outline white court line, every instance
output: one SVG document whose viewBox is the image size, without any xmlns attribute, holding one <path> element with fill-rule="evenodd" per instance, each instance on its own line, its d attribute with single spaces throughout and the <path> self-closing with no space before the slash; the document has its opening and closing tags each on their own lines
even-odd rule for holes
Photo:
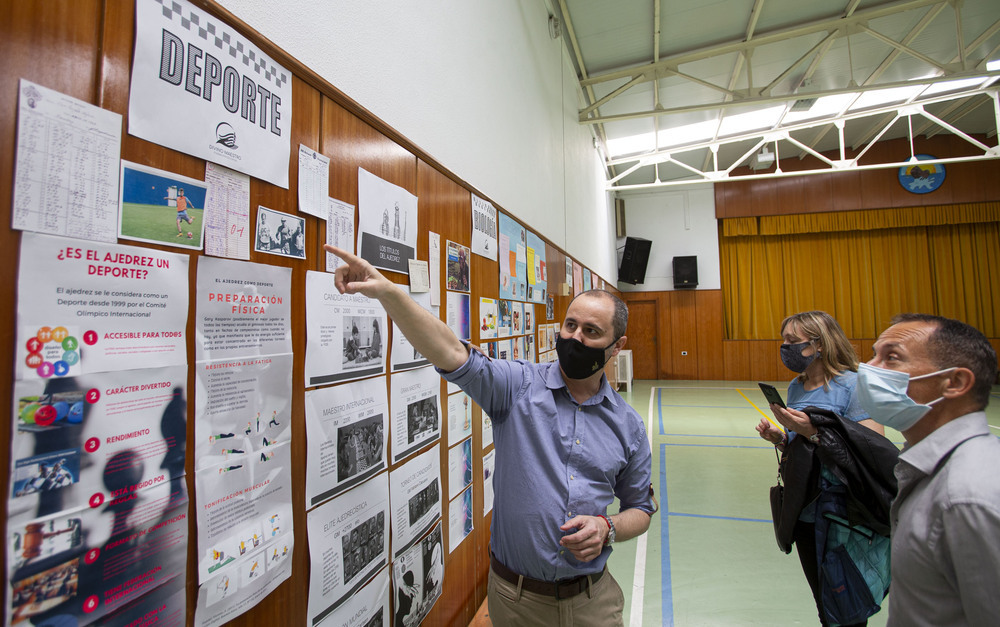
<svg viewBox="0 0 1000 627">
<path fill-rule="evenodd" d="M 642 623 L 643 606 L 644 600 L 645 569 L 648 540 L 648 532 L 641 535 L 637 540 L 635 568 L 633 578 L 630 617 L 629 624 L 633 627 L 640 627 Z M 657 388 L 651 388 L 646 427 L 650 449 L 652 455 L 652 425 L 653 401 Z"/>
</svg>

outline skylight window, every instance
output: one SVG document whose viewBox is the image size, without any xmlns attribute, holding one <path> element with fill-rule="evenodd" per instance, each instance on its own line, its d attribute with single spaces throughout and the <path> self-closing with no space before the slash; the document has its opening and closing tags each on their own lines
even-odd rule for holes
<svg viewBox="0 0 1000 627">
<path fill-rule="evenodd" d="M 628 155 L 638 154 L 652 151 L 655 147 L 653 132 L 614 139 L 608 139 L 607 144 L 610 157 L 618 157 Z"/>
<path fill-rule="evenodd" d="M 777 124 L 786 108 L 785 104 L 760 110 L 734 115 L 729 115 L 724 118 L 719 129 L 719 135 L 724 136 L 747 133 L 751 131 L 770 128 Z"/>
<path fill-rule="evenodd" d="M 941 82 L 930 85 L 921 95 L 923 97 L 946 92 L 975 88 L 981 86 L 988 77 L 975 77 L 973 78 Z"/>
<path fill-rule="evenodd" d="M 887 89 L 870 91 L 862 93 L 850 110 L 857 110 L 889 104 L 890 103 L 907 101 L 916 96 L 925 88 L 925 85 L 916 85 Z"/>
<path fill-rule="evenodd" d="M 808 111 L 798 112 L 789 112 L 783 120 L 783 125 L 794 124 L 804 120 L 813 119 L 838 115 L 842 111 L 857 97 L 857 93 L 848 93 L 823 97 L 818 99 Z"/>
<path fill-rule="evenodd" d="M 711 140 L 714 136 L 719 121 L 713 119 L 705 121 L 662 130 L 659 133 L 659 147 L 664 148 L 678 146 Z"/>
</svg>

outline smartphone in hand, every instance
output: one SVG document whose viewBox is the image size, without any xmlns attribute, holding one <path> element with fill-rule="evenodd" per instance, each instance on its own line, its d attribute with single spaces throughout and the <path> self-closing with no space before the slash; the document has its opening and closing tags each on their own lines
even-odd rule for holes
<svg viewBox="0 0 1000 627">
<path fill-rule="evenodd" d="M 783 408 L 786 407 L 780 394 L 774 386 L 766 383 L 759 382 L 758 385 L 763 393 L 769 404 L 776 404 Z"/>
</svg>

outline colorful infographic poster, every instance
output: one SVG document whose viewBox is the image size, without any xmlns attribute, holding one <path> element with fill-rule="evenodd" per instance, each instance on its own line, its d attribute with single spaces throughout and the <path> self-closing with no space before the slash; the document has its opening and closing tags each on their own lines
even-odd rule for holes
<svg viewBox="0 0 1000 627">
<path fill-rule="evenodd" d="M 467 340 L 471 339 L 470 302 L 470 294 L 454 292 L 447 292 L 446 311 L 447 324 L 455 334 L 455 335 L 461 339 Z"/>
<path fill-rule="evenodd" d="M 447 240 L 446 243 L 447 265 L 446 263 L 447 277 L 446 286 L 448 290 L 452 290 L 466 292 L 470 292 L 470 270 L 469 266 L 470 254 L 470 249 L 458 243 Z"/>
<path fill-rule="evenodd" d="M 307 387 L 337 383 L 385 373 L 387 339 L 385 335 L 388 317 L 379 302 L 359 294 L 340 294 L 335 285 L 333 274 L 309 271 L 306 275 L 306 337 L 305 375 Z"/>
<path fill-rule="evenodd" d="M 188 309 L 188 256 L 144 248 L 89 242 L 24 232 L 21 243 L 18 281 L 16 379 L 56 379 L 89 373 L 186 364 L 186 328 Z"/>
<path fill-rule="evenodd" d="M 468 438 L 458 445 L 450 449 L 448 453 L 448 467 L 449 499 L 453 499 L 459 492 L 471 484 L 473 479 L 472 444 L 472 439 Z"/>
<path fill-rule="evenodd" d="M 418 227 L 417 197 L 403 189 L 359 168 L 358 173 L 359 235 L 358 245 L 359 255 L 377 268 L 408 274 L 408 260 L 416 258 L 416 247 Z"/>
<path fill-rule="evenodd" d="M 548 292 L 547 283 L 546 248 L 543 240 L 531 231 L 527 231 L 527 251 L 526 256 L 527 278 L 528 283 L 526 301 L 531 302 L 544 303 Z"/>
<path fill-rule="evenodd" d="M 526 230 L 518 223 L 501 212 L 499 218 L 500 298 L 522 301 L 526 299 L 527 291 L 527 245 Z"/>
<path fill-rule="evenodd" d="M 497 338 L 498 318 L 497 300 L 488 298 L 480 298 L 479 313 L 478 317 L 479 325 L 479 334 L 480 340 L 493 339 Z"/>
<path fill-rule="evenodd" d="M 389 408 L 385 382 L 380 377 L 305 392 L 307 444 L 306 503 L 307 509 L 362 483 L 387 467 Z"/>
<path fill-rule="evenodd" d="M 315 625 L 337 610 L 361 589 L 365 582 L 389 563 L 389 529 L 390 511 L 388 473 L 382 473 L 358 487 L 310 511 L 307 516 L 311 568 L 308 613 L 310 624 Z"/>
<path fill-rule="evenodd" d="M 470 485 L 467 489 L 449 503 L 449 553 L 453 552 L 472 531 L 474 527 L 472 511 L 473 507 L 473 489 Z"/>
</svg>

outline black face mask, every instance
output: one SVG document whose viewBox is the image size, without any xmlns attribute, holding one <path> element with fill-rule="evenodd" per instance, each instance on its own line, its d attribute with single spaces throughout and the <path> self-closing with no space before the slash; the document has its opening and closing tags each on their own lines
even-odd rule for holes
<svg viewBox="0 0 1000 627">
<path fill-rule="evenodd" d="M 813 355 L 803 357 L 802 353 L 811 343 L 807 341 L 794 344 L 782 344 L 780 347 L 780 353 L 783 364 L 790 370 L 797 373 L 803 373 L 806 369 L 818 355 L 818 351 L 814 351 Z"/>
<path fill-rule="evenodd" d="M 559 360 L 559 364 L 565 375 L 571 379 L 585 379 L 602 369 L 608 360 L 604 357 L 606 352 L 617 340 L 603 348 L 589 347 L 578 340 L 571 338 L 567 339 L 558 334 L 556 341 L 556 349 Z"/>
</svg>

